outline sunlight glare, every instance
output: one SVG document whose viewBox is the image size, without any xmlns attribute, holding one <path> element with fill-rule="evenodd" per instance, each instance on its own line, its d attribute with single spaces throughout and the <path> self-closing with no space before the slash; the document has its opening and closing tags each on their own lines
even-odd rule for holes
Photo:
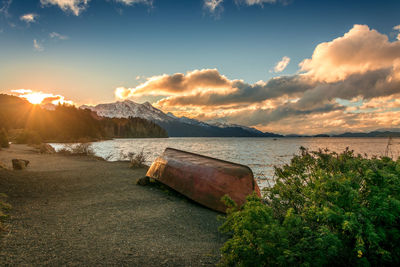
<svg viewBox="0 0 400 267">
<path fill-rule="evenodd" d="M 37 93 L 32 93 L 20 96 L 28 100 L 30 103 L 35 104 L 41 104 L 44 99 L 48 97 L 48 95 L 47 94 Z"/>
<path fill-rule="evenodd" d="M 56 105 L 61 104 L 74 105 L 74 101 L 65 100 L 65 97 L 61 95 L 55 95 L 50 93 L 36 92 L 33 91 L 28 89 L 18 89 L 16 90 L 11 90 L 11 92 L 15 93 L 20 97 L 25 99 L 32 104 L 37 105 L 49 103 Z"/>
</svg>

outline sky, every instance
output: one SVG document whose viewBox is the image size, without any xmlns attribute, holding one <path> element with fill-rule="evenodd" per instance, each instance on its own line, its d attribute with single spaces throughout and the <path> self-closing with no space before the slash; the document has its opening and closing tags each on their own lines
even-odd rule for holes
<svg viewBox="0 0 400 267">
<path fill-rule="evenodd" d="M 32 97 L 38 103 L 44 99 L 79 105 L 104 103 L 127 99 L 141 103 L 147 101 L 166 112 L 206 121 L 218 121 L 251 126 L 263 131 L 282 133 L 331 133 L 349 131 L 368 131 L 383 128 L 400 128 L 400 20 L 398 15 L 400 0 L 373 1 L 363 0 L 346 1 L 282 0 L 32 0 L 0 0 L 0 92 Z"/>
</svg>

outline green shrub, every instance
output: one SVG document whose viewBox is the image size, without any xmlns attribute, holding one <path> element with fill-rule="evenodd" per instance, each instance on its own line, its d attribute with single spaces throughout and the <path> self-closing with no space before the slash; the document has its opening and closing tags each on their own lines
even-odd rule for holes
<svg viewBox="0 0 400 267">
<path fill-rule="evenodd" d="M 15 142 L 18 144 L 40 144 L 42 143 L 42 139 L 38 133 L 34 131 L 28 130 L 23 130 L 23 131 L 19 133 L 16 137 Z"/>
<path fill-rule="evenodd" d="M 327 151 L 310 152 L 302 148 L 300 156 L 294 156 L 290 164 L 275 169 L 276 179 L 274 186 L 266 189 L 262 200 L 255 196 L 249 196 L 247 201 L 240 209 L 232 208 L 220 230 L 232 236 L 225 244 L 222 249 L 221 266 L 370 266 L 395 266 L 400 264 L 400 160 L 394 161 L 388 157 L 367 159 L 348 150 L 340 154 Z"/>
<path fill-rule="evenodd" d="M 9 146 L 9 139 L 7 134 L 5 130 L 3 129 L 1 129 L 0 132 L 0 148 L 8 148 Z"/>
</svg>

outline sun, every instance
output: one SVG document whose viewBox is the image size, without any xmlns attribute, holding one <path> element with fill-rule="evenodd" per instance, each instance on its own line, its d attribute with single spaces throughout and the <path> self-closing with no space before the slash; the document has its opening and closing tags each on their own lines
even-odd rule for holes
<svg viewBox="0 0 400 267">
<path fill-rule="evenodd" d="M 30 103 L 35 104 L 41 104 L 44 99 L 48 97 L 48 95 L 46 94 L 41 93 L 37 92 L 38 93 L 32 93 L 20 96 L 28 100 Z"/>
</svg>

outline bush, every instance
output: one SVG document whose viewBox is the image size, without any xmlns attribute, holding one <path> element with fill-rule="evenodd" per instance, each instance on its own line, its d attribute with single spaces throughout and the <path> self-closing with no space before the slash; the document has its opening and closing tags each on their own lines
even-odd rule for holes
<svg viewBox="0 0 400 267">
<path fill-rule="evenodd" d="M 141 168 L 146 167 L 145 163 L 147 159 L 142 149 L 142 151 L 138 153 L 136 153 L 130 152 L 128 155 L 130 163 L 130 168 Z"/>
<path fill-rule="evenodd" d="M 5 130 L 3 129 L 1 129 L 0 132 L 0 148 L 8 148 L 9 146 L 9 139 L 7 134 Z"/>
<path fill-rule="evenodd" d="M 57 153 L 65 155 L 85 156 L 94 156 L 95 154 L 91 143 L 80 143 L 78 144 L 72 144 L 64 145 L 64 147 L 57 151 Z"/>
<path fill-rule="evenodd" d="M 28 130 L 23 130 L 23 131 L 19 133 L 16 137 L 15 142 L 18 144 L 35 144 L 37 145 L 42 143 L 42 139 L 38 133 L 34 131 Z"/>
<path fill-rule="evenodd" d="M 91 143 L 80 143 L 72 147 L 72 154 L 77 155 L 94 156 L 94 151 Z"/>
<path fill-rule="evenodd" d="M 276 179 L 274 186 L 265 190 L 265 195 L 262 201 L 255 196 L 249 196 L 247 201 L 240 209 L 232 208 L 220 230 L 230 234 L 231 238 L 223 245 L 220 266 L 357 266 L 394 266 L 400 264 L 400 160 L 394 161 L 388 157 L 368 159 L 360 155 L 355 156 L 352 151 L 347 150 L 340 154 L 327 151 L 310 152 L 303 148 L 300 156 L 294 156 L 290 164 L 275 169 Z"/>
</svg>

